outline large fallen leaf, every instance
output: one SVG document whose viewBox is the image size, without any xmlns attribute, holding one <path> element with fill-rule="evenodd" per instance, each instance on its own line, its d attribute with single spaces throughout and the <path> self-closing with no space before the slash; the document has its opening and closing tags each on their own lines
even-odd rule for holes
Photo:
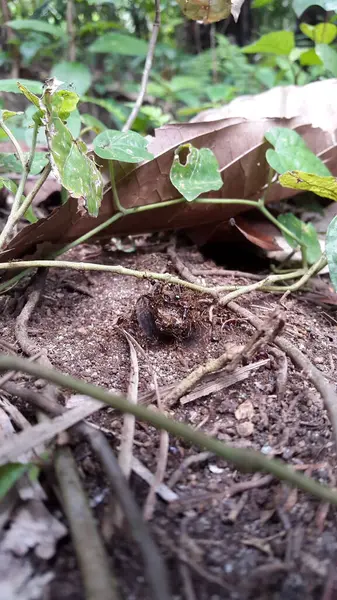
<svg viewBox="0 0 337 600">
<path fill-rule="evenodd" d="M 337 128 L 337 79 L 313 83 L 301 88 L 294 86 L 276 88 L 260 95 L 237 99 L 219 111 L 207 111 L 191 123 L 167 125 L 156 130 L 147 150 L 156 157 L 137 166 L 119 163 L 115 171 L 120 201 L 127 208 L 168 201 L 177 198 L 179 194 L 171 182 L 169 175 L 177 146 L 190 142 L 197 149 L 208 148 L 213 151 L 218 162 L 223 185 L 219 191 L 210 191 L 202 197 L 230 199 L 258 199 L 263 192 L 267 179 L 269 167 L 264 156 L 269 145 L 264 138 L 265 134 L 274 127 L 286 127 L 296 130 L 304 139 L 308 147 L 323 160 L 333 175 L 337 175 L 337 147 L 335 139 Z M 246 207 L 235 205 L 208 205 L 188 202 L 171 207 L 161 208 L 124 217 L 102 232 L 99 237 L 107 239 L 111 236 L 174 229 L 187 229 L 193 233 L 195 240 L 204 241 L 215 231 L 224 239 L 228 232 L 229 219 L 245 211 Z M 12 240 L 8 247 L 0 256 L 1 261 L 23 257 L 30 258 L 43 256 L 82 235 L 108 219 L 113 214 L 111 190 L 106 190 L 97 219 L 84 214 L 78 201 L 74 198 L 56 210 L 47 218 L 25 228 Z M 295 195 L 294 191 L 274 184 L 268 192 L 268 203 Z M 103 159 L 98 159 L 106 172 L 108 167 Z M 213 121 L 207 121 L 212 116 Z"/>
</svg>

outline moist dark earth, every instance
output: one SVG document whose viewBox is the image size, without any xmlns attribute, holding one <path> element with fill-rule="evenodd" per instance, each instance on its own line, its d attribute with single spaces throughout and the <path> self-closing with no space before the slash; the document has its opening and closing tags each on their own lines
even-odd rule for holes
<svg viewBox="0 0 337 600">
<path fill-rule="evenodd" d="M 164 557 L 169 572 L 172 597 L 176 600 L 216 600 L 220 599 L 329 600 L 337 597 L 334 569 L 337 553 L 336 512 L 334 508 L 263 474 L 241 473 L 226 462 L 212 456 L 195 462 L 185 469 L 173 488 L 179 499 L 169 504 L 159 498 L 149 527 Z M 28 332 L 32 340 L 46 351 L 54 368 L 105 388 L 127 392 L 130 373 L 129 347 L 122 330 L 129 332 L 145 351 L 148 361 L 139 355 L 140 374 L 139 399 L 153 389 L 152 370 L 157 374 L 160 388 L 177 383 L 198 365 L 223 353 L 228 344 L 245 344 L 255 332 L 252 326 L 225 307 L 220 307 L 208 297 L 190 291 L 152 283 L 148 280 L 101 273 L 87 273 L 54 269 L 49 271 L 42 298 L 31 319 Z M 259 450 L 283 460 L 320 482 L 335 486 L 336 461 L 329 420 L 318 392 L 287 357 L 287 378 L 283 393 L 278 393 L 279 363 L 271 345 L 262 348 L 250 362 L 264 361 L 262 366 L 250 372 L 247 379 L 183 405 L 179 403 L 167 410 L 169 415 L 237 447 Z M 82 478 L 101 529 L 123 599 L 151 599 L 144 573 L 142 559 L 129 529 L 115 530 L 112 523 L 114 501 L 100 466 L 85 443 L 74 439 L 73 448 Z M 336 316 L 333 308 L 309 301 L 305 295 L 297 294 L 282 300 L 285 322 L 283 335 L 294 343 L 333 383 L 337 379 Z M 84 593 L 71 539 L 67 536 L 58 545 L 55 556 L 47 564 L 36 559 L 36 572 L 52 569 L 55 575 L 44 597 L 50 600 L 84 600 Z M 135 269 L 176 273 L 164 246 L 153 243 L 148 247 L 130 253 L 87 246 L 69 255 L 70 259 L 121 265 Z M 191 271 L 205 269 L 203 280 L 211 285 L 249 283 L 245 277 L 210 277 L 206 271 L 217 266 L 191 246 L 182 243 L 177 253 Z M 14 330 L 15 320 L 26 300 L 22 286 L 1 297 L 1 339 L 16 345 Z M 134 453 L 151 471 L 155 471 L 160 434 L 150 425 L 137 422 Z M 261 319 L 267 319 L 280 305 L 280 296 L 254 292 L 237 300 Z M 121 418 L 112 408 L 105 408 L 90 419 L 102 429 L 116 453 L 120 444 Z M 165 484 L 187 458 L 202 451 L 170 436 Z M 148 484 L 133 474 L 129 485 L 141 508 L 148 492 Z M 24 414 L 34 423 L 34 413 L 30 407 L 14 399 Z M 59 513 L 59 506 L 51 492 L 48 508 Z M 241 406 L 249 407 L 248 416 L 240 415 Z"/>
</svg>

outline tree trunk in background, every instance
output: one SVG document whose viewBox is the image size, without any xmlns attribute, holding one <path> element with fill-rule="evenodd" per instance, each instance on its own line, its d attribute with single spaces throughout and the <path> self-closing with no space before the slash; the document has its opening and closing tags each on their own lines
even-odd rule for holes
<svg viewBox="0 0 337 600">
<path fill-rule="evenodd" d="M 76 43 L 75 38 L 74 15 L 74 9 L 73 0 L 67 0 L 66 18 L 67 24 L 67 32 L 69 40 L 68 41 L 68 60 L 71 62 L 75 62 L 76 58 Z"/>
<path fill-rule="evenodd" d="M 15 45 L 10 44 L 11 40 L 15 40 L 15 35 L 12 29 L 5 26 L 4 29 L 4 42 L 3 46 L 8 46 L 9 52 L 12 60 L 11 63 L 11 67 L 10 78 L 18 78 L 20 73 L 20 55 L 19 48 Z M 1 7 L 3 15 L 3 22 L 6 23 L 11 20 L 11 17 L 8 5 L 7 0 L 1 0 Z"/>
</svg>

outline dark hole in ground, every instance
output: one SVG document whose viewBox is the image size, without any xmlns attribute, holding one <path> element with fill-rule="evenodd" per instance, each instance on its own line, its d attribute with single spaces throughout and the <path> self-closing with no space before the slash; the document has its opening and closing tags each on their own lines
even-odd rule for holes
<svg viewBox="0 0 337 600">
<path fill-rule="evenodd" d="M 260 249 L 247 241 L 243 240 L 238 242 L 232 241 L 229 243 L 206 243 L 200 250 L 205 259 L 212 260 L 218 265 L 227 269 L 246 271 L 257 273 L 270 268 L 270 261 Z"/>
</svg>

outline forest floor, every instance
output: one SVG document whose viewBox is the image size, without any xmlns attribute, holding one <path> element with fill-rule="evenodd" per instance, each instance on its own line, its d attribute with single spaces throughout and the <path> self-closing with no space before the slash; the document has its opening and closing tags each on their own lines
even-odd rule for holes
<svg viewBox="0 0 337 600">
<path fill-rule="evenodd" d="M 336 511 L 332 507 L 286 485 L 266 474 L 241 473 L 230 464 L 170 436 L 164 482 L 173 492 L 172 501 L 157 497 L 149 528 L 161 551 L 169 572 L 172 597 L 176 600 L 247 600 L 253 598 L 257 600 L 331 600 L 337 596 L 334 568 L 337 552 Z M 157 376 L 163 402 L 167 392 L 197 366 L 224 353 L 229 345 L 246 345 L 256 331 L 247 319 L 216 303 L 212 298 L 180 288 L 152 283 L 148 280 L 101 273 L 89 274 L 54 269 L 49 271 L 40 301 L 31 316 L 27 333 L 34 346 L 44 349 L 54 368 L 104 388 L 127 393 L 130 376 L 130 349 L 122 330 L 131 334 L 145 352 L 145 357 L 139 352 L 139 402 L 155 403 L 153 371 Z M 234 378 L 224 383 L 219 371 L 205 379 L 213 388 L 197 387 L 195 397 L 186 395 L 167 409 L 167 414 L 236 447 L 261 450 L 268 456 L 278 457 L 299 470 L 330 486 L 335 486 L 336 456 L 329 419 L 321 397 L 304 373 L 274 343 L 265 343 L 249 361 L 250 371 L 244 363 L 234 373 Z M 289 296 L 280 304 L 280 296 L 255 292 L 237 299 L 238 303 L 263 321 L 280 309 L 285 323 L 282 335 L 293 343 L 332 383 L 337 381 L 337 338 L 335 310 L 324 305 L 314 304 L 301 294 Z M 73 449 L 82 478 L 102 533 L 123 598 L 130 600 L 151 599 L 141 557 L 129 529 L 113 527 L 114 500 L 103 472 L 87 443 L 74 437 Z M 36 556 L 33 560 L 35 575 L 51 571 L 55 574 L 40 598 L 51 600 L 85 600 L 74 549 L 68 534 L 58 542 L 54 555 L 48 561 Z M 149 238 L 149 244 L 129 253 L 117 250 L 103 251 L 98 246 L 86 246 L 68 255 L 73 259 L 120 265 L 138 270 L 177 273 L 164 245 Z M 210 269 L 220 268 L 183 241 L 177 249 L 178 257 L 189 270 L 211 285 L 251 283 L 245 276 L 214 276 Z M 14 326 L 31 290 L 14 288 L 10 294 L 0 296 L 1 338 L 20 352 Z M 153 473 L 158 459 L 160 435 L 152 426 L 136 422 L 133 454 Z M 112 449 L 118 453 L 123 418 L 111 408 L 104 408 L 89 418 L 106 436 Z M 130 485 L 139 506 L 143 506 L 150 486 L 133 472 Z M 37 421 L 30 404 L 6 395 L 32 424 Z M 51 491 L 46 501 L 47 508 L 68 527 L 55 496 Z M 15 382 L 35 387 L 27 376 L 20 376 Z"/>
</svg>

